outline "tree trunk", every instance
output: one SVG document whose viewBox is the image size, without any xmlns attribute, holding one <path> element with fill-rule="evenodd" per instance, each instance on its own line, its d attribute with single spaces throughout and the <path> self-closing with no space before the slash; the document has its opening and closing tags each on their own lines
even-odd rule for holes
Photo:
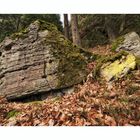
<svg viewBox="0 0 140 140">
<path fill-rule="evenodd" d="M 125 22 L 125 18 L 126 14 L 121 15 L 122 17 L 122 21 L 120 27 L 119 33 L 120 33 L 124 30 Z"/>
<path fill-rule="evenodd" d="M 81 41 L 78 28 L 78 18 L 76 14 L 72 14 L 71 17 L 71 22 L 72 34 L 73 44 L 76 45 L 80 46 L 81 48 Z"/>
<path fill-rule="evenodd" d="M 17 31 L 19 31 L 20 22 L 20 18 L 22 17 L 18 16 L 20 17 L 17 17 L 16 30 Z"/>
<path fill-rule="evenodd" d="M 110 42 L 111 42 L 116 38 L 115 34 L 113 30 L 113 27 L 111 26 L 111 22 L 109 18 L 111 18 L 107 16 L 109 15 L 105 16 L 105 26 L 108 36 Z"/>
<path fill-rule="evenodd" d="M 68 14 L 64 14 L 64 34 L 67 39 L 70 39 L 69 32 L 69 25 L 68 18 Z"/>
</svg>

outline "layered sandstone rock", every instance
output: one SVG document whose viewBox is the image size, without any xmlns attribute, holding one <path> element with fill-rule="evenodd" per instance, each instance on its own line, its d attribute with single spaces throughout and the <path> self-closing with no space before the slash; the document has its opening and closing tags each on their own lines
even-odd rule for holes
<svg viewBox="0 0 140 140">
<path fill-rule="evenodd" d="M 71 86 L 80 82 L 85 78 L 86 74 L 86 63 L 85 56 L 81 52 L 81 51 L 77 46 L 73 46 L 71 42 L 66 39 L 57 29 L 54 25 L 40 21 L 36 21 L 27 28 L 19 33 L 16 33 L 5 39 L 0 45 L 0 95 L 6 95 L 7 99 L 12 99 L 29 95 L 37 94 L 45 92 L 52 90 L 63 88 Z"/>
</svg>

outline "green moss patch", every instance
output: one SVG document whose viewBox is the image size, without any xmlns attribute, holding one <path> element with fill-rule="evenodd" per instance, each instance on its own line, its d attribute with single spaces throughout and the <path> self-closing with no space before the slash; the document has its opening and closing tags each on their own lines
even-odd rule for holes
<svg viewBox="0 0 140 140">
<path fill-rule="evenodd" d="M 13 118 L 11 117 L 16 117 L 20 112 L 14 109 L 10 111 L 7 113 L 6 119 Z"/>
<path fill-rule="evenodd" d="M 71 45 L 69 46 L 65 45 L 60 43 L 61 44 L 53 45 L 52 48 L 53 56 L 55 56 L 55 58 L 59 60 L 58 73 L 58 77 L 59 81 L 58 88 L 62 87 L 60 86 L 64 86 L 66 87 L 72 85 L 74 84 L 72 83 L 79 83 L 80 79 L 81 81 L 81 76 L 86 76 L 86 65 L 87 63 L 84 56 L 78 51 L 80 50 Z M 65 43 L 68 44 L 68 42 Z M 55 50 L 57 51 L 54 51 Z"/>
<path fill-rule="evenodd" d="M 38 24 L 39 28 L 39 31 L 47 30 L 50 31 L 55 31 L 53 30 L 57 31 L 57 27 L 51 23 L 40 20 L 36 20 L 38 21 L 34 21 Z M 19 38 L 23 39 L 27 37 L 28 37 L 29 30 L 30 29 L 27 28 L 23 29 L 19 32 L 12 34 L 11 37 L 13 39 Z"/>
<path fill-rule="evenodd" d="M 14 39 L 19 38 L 23 39 L 29 36 L 27 35 L 29 31 L 26 27 L 26 29 L 22 30 L 19 32 L 15 33 L 11 35 L 11 39 Z"/>
<path fill-rule="evenodd" d="M 123 43 L 124 39 L 124 36 L 121 36 L 117 38 L 112 44 L 112 48 L 111 49 L 112 51 L 116 51 L 116 50 L 119 46 L 119 45 Z"/>
<path fill-rule="evenodd" d="M 84 50 L 78 46 L 73 45 L 72 42 L 65 38 L 57 29 L 52 26 L 46 28 L 51 30 L 49 31 L 45 41 L 44 42 L 44 46 L 51 45 L 50 49 L 50 53 L 52 53 L 53 57 L 59 62 L 57 75 L 59 83 L 58 84 L 58 89 L 62 87 L 67 87 L 80 82 L 82 78 L 83 79 L 86 78 L 87 73 L 86 68 L 88 61 L 92 55 L 93 54 L 89 52 Z M 46 29 L 45 25 L 43 25 L 45 23 L 40 23 L 44 26 L 43 27 L 42 30 Z M 47 26 L 49 26 L 48 24 Z"/>
<path fill-rule="evenodd" d="M 57 28 L 54 24 L 47 22 L 46 22 L 42 20 L 38 20 L 35 22 L 38 22 L 40 28 L 38 29 L 41 31 L 46 30 L 46 29 L 50 31 L 57 30 Z"/>
<path fill-rule="evenodd" d="M 136 91 L 140 90 L 140 87 L 138 86 L 131 85 L 126 89 L 126 93 L 129 95 L 130 95 L 134 94 Z"/>
</svg>

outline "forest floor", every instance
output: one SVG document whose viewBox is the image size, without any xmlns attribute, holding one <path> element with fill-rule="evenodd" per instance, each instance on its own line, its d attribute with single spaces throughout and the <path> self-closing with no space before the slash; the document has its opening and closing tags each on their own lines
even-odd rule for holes
<svg viewBox="0 0 140 140">
<path fill-rule="evenodd" d="M 117 81 L 108 84 L 104 81 L 97 80 L 93 80 L 89 75 L 85 83 L 77 85 L 77 89 L 74 93 L 60 97 L 56 97 L 42 101 L 37 101 L 26 103 L 8 102 L 5 98 L 1 97 L 0 100 L 0 125 L 9 126 L 13 125 L 20 126 L 55 126 L 99 126 L 127 126 L 125 125 L 133 126 L 140 125 L 140 70 L 134 70 L 127 76 Z M 90 49 L 93 53 L 105 55 L 111 54 L 110 47 L 109 45 L 107 46 L 95 47 L 94 49 Z M 96 65 L 96 61 L 89 63 L 88 67 L 89 71 L 93 69 Z"/>
</svg>

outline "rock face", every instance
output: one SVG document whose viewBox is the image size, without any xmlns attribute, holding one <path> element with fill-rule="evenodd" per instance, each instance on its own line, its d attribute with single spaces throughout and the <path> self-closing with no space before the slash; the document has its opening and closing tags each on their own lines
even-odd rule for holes
<svg viewBox="0 0 140 140">
<path fill-rule="evenodd" d="M 79 51 L 81 51 L 77 46 L 73 46 L 71 42 L 66 39 L 57 29 L 54 25 L 40 21 L 36 21 L 29 26 L 29 27 L 22 31 L 14 34 L 4 40 L 0 45 L 0 95 L 5 95 L 8 99 L 12 99 L 27 96 L 25 95 L 30 95 L 47 92 L 47 91 L 69 87 L 80 82 L 85 78 L 86 74 L 86 61 L 84 55 Z"/>
<path fill-rule="evenodd" d="M 115 48 L 116 46 L 116 51 L 118 52 L 123 50 L 131 53 L 135 55 L 136 56 L 140 57 L 140 39 L 138 34 L 134 32 L 130 32 L 132 33 L 129 33 L 117 39 L 114 43 L 115 46 L 116 44 Z"/>
<path fill-rule="evenodd" d="M 126 55 L 122 55 L 121 58 L 117 59 L 112 62 L 105 63 L 102 67 L 101 70 L 101 75 L 107 80 L 105 81 L 110 81 L 111 79 L 115 79 L 120 78 L 127 74 L 130 70 L 132 70 L 136 67 L 137 63 L 137 58 L 139 58 L 140 56 L 140 39 L 138 34 L 134 32 L 130 32 L 132 33 L 129 33 L 116 39 L 113 43 L 112 46 L 112 50 L 117 51 L 115 52 L 121 53 L 123 51 L 129 53 Z"/>
<path fill-rule="evenodd" d="M 136 65 L 136 60 L 134 55 L 132 54 L 127 54 L 129 55 L 124 56 L 126 55 L 123 55 L 118 59 L 113 62 L 110 62 L 110 61 L 107 63 L 103 64 L 103 66 L 101 68 L 101 72 L 102 78 L 103 76 L 105 80 L 108 81 L 115 79 L 120 78 L 127 74 L 130 70 L 134 69 Z"/>
</svg>

